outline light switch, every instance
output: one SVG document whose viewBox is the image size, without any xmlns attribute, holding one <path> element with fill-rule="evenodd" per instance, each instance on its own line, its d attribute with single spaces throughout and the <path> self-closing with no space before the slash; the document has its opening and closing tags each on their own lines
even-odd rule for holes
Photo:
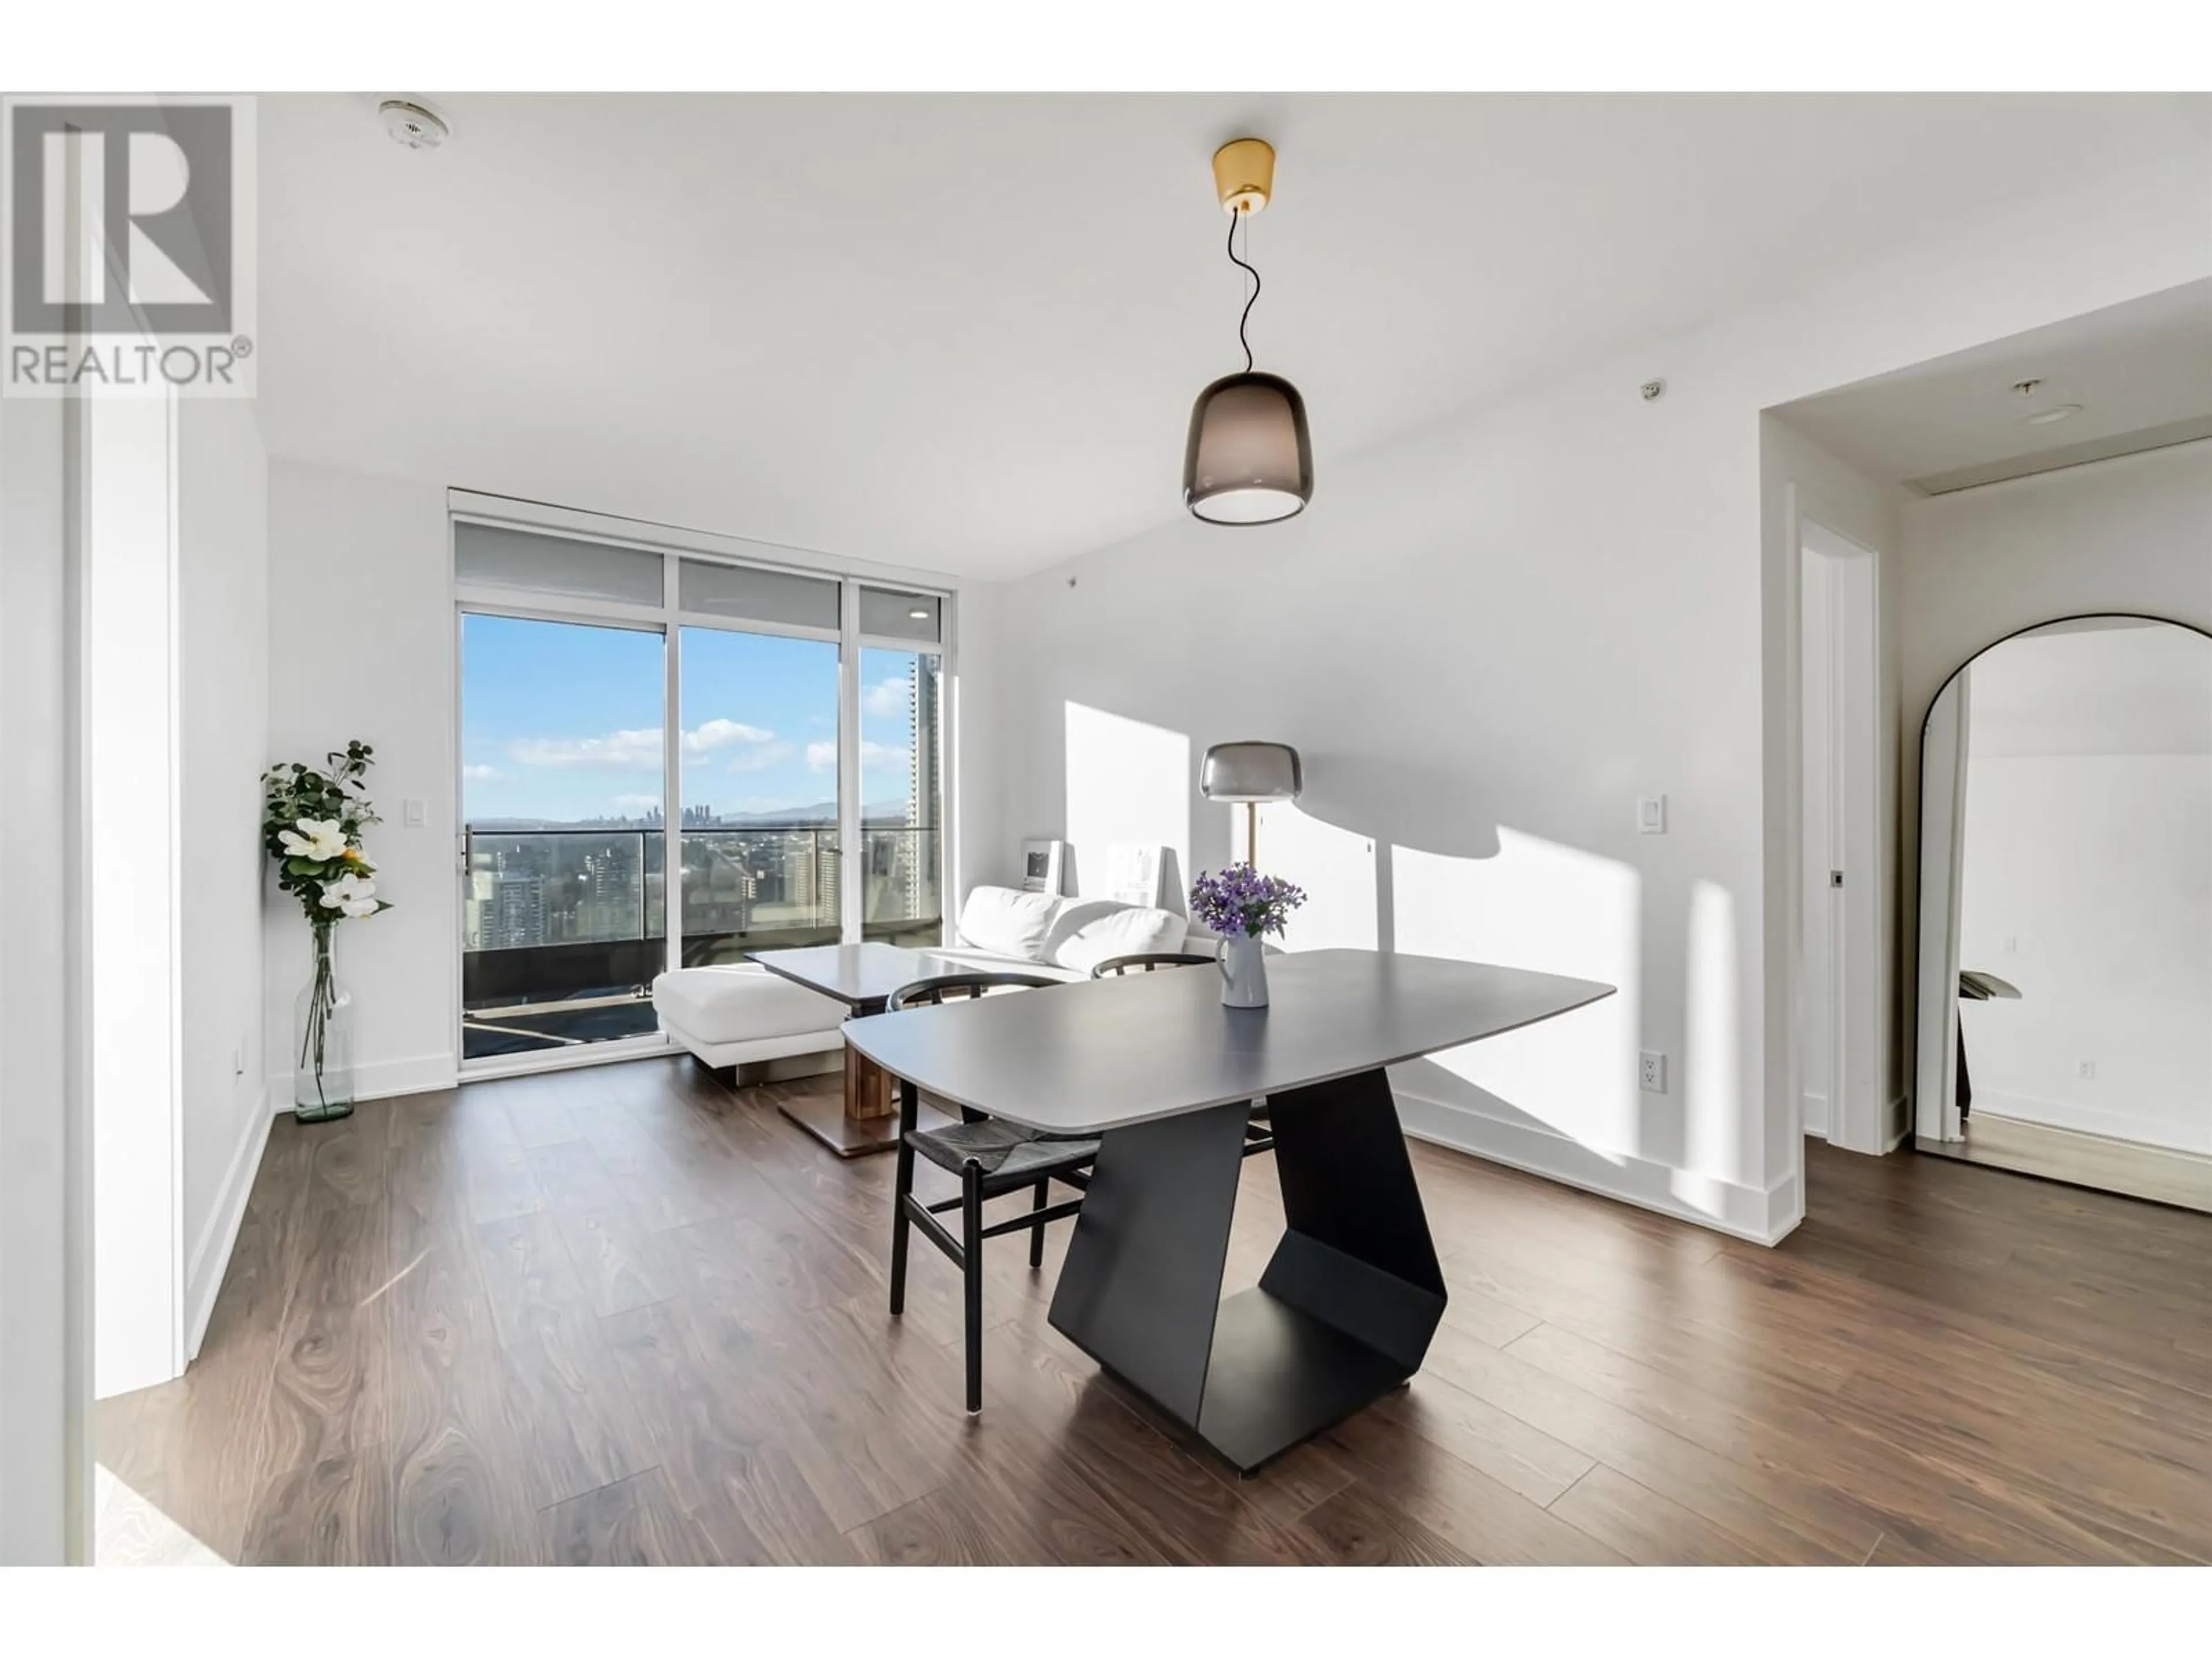
<svg viewBox="0 0 2212 1659">
<path fill-rule="evenodd" d="M 406 828 L 423 828 L 427 822 L 427 802 L 421 799 L 407 799 L 403 800 L 402 821 Z"/>
<path fill-rule="evenodd" d="M 1639 797 L 1637 801 L 1637 827 L 1639 833 L 1649 835 L 1665 834 L 1667 827 L 1667 797 L 1662 795 Z"/>
</svg>

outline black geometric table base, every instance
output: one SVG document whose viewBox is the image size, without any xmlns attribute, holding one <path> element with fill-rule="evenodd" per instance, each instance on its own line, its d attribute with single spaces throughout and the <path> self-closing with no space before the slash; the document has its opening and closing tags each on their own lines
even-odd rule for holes
<svg viewBox="0 0 2212 1659">
<path fill-rule="evenodd" d="M 1380 1398 L 1418 1371 L 1446 1304 L 1446 1292 L 1385 1073 L 1378 1069 L 1268 1097 L 1287 1229 L 1257 1287 L 1220 1297 L 1248 1107 L 1238 1103 L 1106 1132 L 1049 1310 L 1052 1325 L 1245 1473 Z"/>
</svg>

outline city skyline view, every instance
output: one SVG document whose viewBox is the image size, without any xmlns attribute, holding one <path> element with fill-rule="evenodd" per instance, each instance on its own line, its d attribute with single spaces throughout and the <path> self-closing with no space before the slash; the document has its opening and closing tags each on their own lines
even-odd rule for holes
<svg viewBox="0 0 2212 1659">
<path fill-rule="evenodd" d="M 738 822 L 832 822 L 836 794 L 837 646 L 830 642 L 704 628 L 682 629 L 682 802 L 662 799 L 663 645 L 654 631 L 467 613 L 463 618 L 463 814 L 465 824 L 655 824 L 678 812 L 687 823 Z M 869 647 L 861 652 L 862 808 L 866 819 L 911 822 L 916 719 L 914 652 Z"/>
</svg>

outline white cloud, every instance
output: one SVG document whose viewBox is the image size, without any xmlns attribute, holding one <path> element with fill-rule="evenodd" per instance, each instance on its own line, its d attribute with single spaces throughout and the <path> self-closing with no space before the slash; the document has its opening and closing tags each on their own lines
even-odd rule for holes
<svg viewBox="0 0 2212 1659">
<path fill-rule="evenodd" d="M 480 763 L 468 763 L 462 768 L 465 781 L 489 781 L 503 778 L 506 775 L 495 766 Z"/>
<path fill-rule="evenodd" d="M 744 773 L 765 769 L 791 758 L 797 752 L 795 744 L 783 741 L 769 741 L 742 750 L 732 757 L 726 764 L 726 770 L 732 773 Z"/>
<path fill-rule="evenodd" d="M 735 744 L 766 744 L 774 740 L 774 732 L 727 719 L 714 719 L 681 734 L 681 747 L 687 755 L 702 755 L 714 752 Z"/>
<path fill-rule="evenodd" d="M 533 738 L 520 740 L 512 745 L 511 755 L 520 763 L 533 766 L 647 769 L 660 764 L 663 740 L 660 727 L 622 730 L 599 736 L 574 738 Z M 680 746 L 686 759 L 698 759 L 734 746 L 773 744 L 774 732 L 732 720 L 714 718 L 680 734 Z"/>
<path fill-rule="evenodd" d="M 904 771 L 908 766 L 911 753 L 906 746 L 887 744 L 872 740 L 863 740 L 861 746 L 861 763 L 864 771 Z M 834 740 L 817 740 L 808 744 L 806 757 L 809 767 L 818 771 L 834 770 L 836 759 L 836 745 Z"/>
<path fill-rule="evenodd" d="M 646 768 L 659 763 L 663 737 L 659 728 L 637 728 L 581 738 L 533 738 L 517 741 L 511 748 L 512 757 L 520 763 L 532 766 Z"/>
<path fill-rule="evenodd" d="M 863 708 L 867 714 L 880 717 L 896 717 L 910 714 L 912 705 L 909 682 L 905 676 L 884 678 L 866 690 L 862 699 Z"/>
</svg>

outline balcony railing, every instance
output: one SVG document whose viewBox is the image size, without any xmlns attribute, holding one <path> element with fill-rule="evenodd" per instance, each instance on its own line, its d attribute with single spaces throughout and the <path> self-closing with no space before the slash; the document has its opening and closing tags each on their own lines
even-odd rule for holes
<svg viewBox="0 0 2212 1659">
<path fill-rule="evenodd" d="M 647 998 L 653 977 L 666 966 L 665 831 L 656 827 L 466 831 L 462 998 L 467 1057 L 635 1035 L 655 1029 Z M 680 827 L 682 958 L 686 967 L 740 962 L 753 950 L 836 942 L 841 936 L 843 865 L 835 826 Z M 863 937 L 905 943 L 935 943 L 943 926 L 937 830 L 871 824 L 862 829 Z"/>
</svg>

